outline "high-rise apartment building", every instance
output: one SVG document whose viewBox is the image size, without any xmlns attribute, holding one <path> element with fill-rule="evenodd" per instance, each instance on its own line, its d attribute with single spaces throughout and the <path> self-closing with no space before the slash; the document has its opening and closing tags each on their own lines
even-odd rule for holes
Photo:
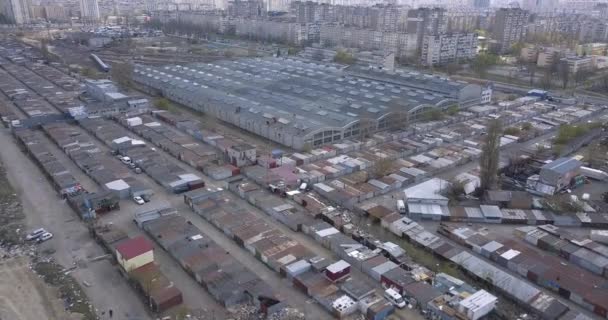
<svg viewBox="0 0 608 320">
<path fill-rule="evenodd" d="M 96 22 L 100 20 L 100 16 L 99 5 L 97 0 L 80 0 L 80 6 L 81 18 L 84 23 L 92 23 Z"/>
<path fill-rule="evenodd" d="M 448 22 L 447 24 L 447 10 L 443 8 L 420 8 L 408 11 L 407 25 L 406 29 L 407 33 L 416 34 L 418 41 L 417 40 L 418 47 L 421 47 L 424 36 L 429 35 L 435 35 L 447 33 Z"/>
<path fill-rule="evenodd" d="M 234 0 L 228 2 L 228 15 L 232 17 L 261 17 L 267 15 L 267 9 L 265 1 L 255 0 Z"/>
<path fill-rule="evenodd" d="M 493 38 L 498 42 L 496 50 L 501 53 L 506 53 L 511 49 L 512 45 L 522 40 L 525 34 L 525 27 L 528 21 L 529 13 L 527 10 L 523 10 L 519 8 L 501 8 L 496 13 L 495 22 L 493 30 Z"/>
<path fill-rule="evenodd" d="M 490 0 L 473 0 L 473 7 L 477 8 L 481 8 L 481 9 L 485 8 L 489 8 L 490 4 Z"/>
<path fill-rule="evenodd" d="M 426 35 L 423 40 L 421 51 L 421 63 L 428 66 L 439 65 L 460 61 L 473 59 L 477 55 L 478 35 L 475 33 L 456 33 L 452 34 Z"/>
<path fill-rule="evenodd" d="M 553 12 L 558 9 L 559 1 L 557 0 L 523 0 L 522 8 L 529 11 L 533 13 L 548 13 Z"/>
<path fill-rule="evenodd" d="M 30 5 L 30 0 L 0 0 L 0 11 L 7 21 L 7 22 L 17 24 L 26 24 L 30 22 L 30 13 L 29 9 Z"/>
</svg>

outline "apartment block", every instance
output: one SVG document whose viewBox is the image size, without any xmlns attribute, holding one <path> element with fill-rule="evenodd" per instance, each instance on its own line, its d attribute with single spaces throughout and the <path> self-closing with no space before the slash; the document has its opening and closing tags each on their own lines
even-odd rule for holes
<svg viewBox="0 0 608 320">
<path fill-rule="evenodd" d="M 428 66 L 441 65 L 453 62 L 472 59 L 477 55 L 477 39 L 478 35 L 475 33 L 465 33 L 461 34 L 452 34 L 430 35 L 424 36 L 423 43 L 421 50 L 421 63 Z"/>
<path fill-rule="evenodd" d="M 320 43 L 325 46 L 339 46 L 369 50 L 383 50 L 386 52 L 393 52 L 396 56 L 407 57 L 414 56 L 417 48 L 417 35 L 408 33 L 375 31 L 375 30 L 347 27 L 335 24 L 326 24 L 320 26 Z"/>
<path fill-rule="evenodd" d="M 528 21 L 529 15 L 528 11 L 517 8 L 501 8 L 496 12 L 495 23 L 493 33 L 493 38 L 498 42 L 497 51 L 500 53 L 506 53 L 511 49 L 512 45 L 522 40 L 525 34 L 524 29 Z"/>
<path fill-rule="evenodd" d="M 0 13 L 10 22 L 18 25 L 30 23 L 30 10 L 29 12 L 30 0 L 2 0 L 0 3 Z"/>
<path fill-rule="evenodd" d="M 592 70 L 593 66 L 593 62 L 592 57 L 586 57 L 573 56 L 569 57 L 563 58 L 559 61 L 567 63 L 568 67 L 570 73 L 574 74 L 578 72 L 584 71 L 588 71 Z"/>
<path fill-rule="evenodd" d="M 420 8 L 408 11 L 407 25 L 406 30 L 408 33 L 417 35 L 417 46 L 421 47 L 424 36 L 429 35 L 434 35 L 446 33 L 448 29 L 447 10 L 443 8 Z"/>
<path fill-rule="evenodd" d="M 97 22 L 100 18 L 100 14 L 99 5 L 97 0 L 80 0 L 80 6 L 81 18 L 83 22 L 88 23 Z"/>
<path fill-rule="evenodd" d="M 560 59 L 562 57 L 569 56 L 573 54 L 569 49 L 565 48 L 553 47 L 547 47 L 540 49 L 538 55 L 537 66 L 542 67 L 549 67 L 554 64 L 556 59 Z"/>
</svg>

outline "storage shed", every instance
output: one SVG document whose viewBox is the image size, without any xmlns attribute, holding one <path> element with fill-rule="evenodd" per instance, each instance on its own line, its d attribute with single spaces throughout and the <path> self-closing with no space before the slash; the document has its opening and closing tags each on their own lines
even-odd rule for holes
<svg viewBox="0 0 608 320">
<path fill-rule="evenodd" d="M 330 265 L 326 268 L 325 273 L 326 277 L 333 282 L 335 282 L 345 278 L 346 277 L 350 274 L 350 264 L 343 260 L 341 260 L 337 262 Z"/>
<path fill-rule="evenodd" d="M 123 269 L 124 271 L 128 273 L 140 267 L 153 262 L 154 261 L 153 248 L 152 243 L 143 236 L 139 236 L 125 241 L 116 246 L 116 259 Z"/>
</svg>

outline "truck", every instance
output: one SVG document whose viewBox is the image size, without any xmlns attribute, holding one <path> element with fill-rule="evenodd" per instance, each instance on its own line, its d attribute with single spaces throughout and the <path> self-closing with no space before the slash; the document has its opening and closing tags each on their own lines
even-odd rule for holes
<svg viewBox="0 0 608 320">
<path fill-rule="evenodd" d="M 399 199 L 398 201 L 397 199 L 397 207 L 398 211 L 400 214 L 404 214 L 407 213 L 406 210 L 405 204 L 403 200 Z"/>
</svg>

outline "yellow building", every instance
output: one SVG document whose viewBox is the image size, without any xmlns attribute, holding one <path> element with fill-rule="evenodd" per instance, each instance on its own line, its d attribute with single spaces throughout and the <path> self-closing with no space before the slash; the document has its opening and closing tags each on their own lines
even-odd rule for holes
<svg viewBox="0 0 608 320">
<path fill-rule="evenodd" d="M 152 243 L 143 236 L 139 236 L 123 242 L 116 246 L 116 258 L 118 262 L 126 272 L 129 272 L 154 261 L 153 248 Z"/>
</svg>

